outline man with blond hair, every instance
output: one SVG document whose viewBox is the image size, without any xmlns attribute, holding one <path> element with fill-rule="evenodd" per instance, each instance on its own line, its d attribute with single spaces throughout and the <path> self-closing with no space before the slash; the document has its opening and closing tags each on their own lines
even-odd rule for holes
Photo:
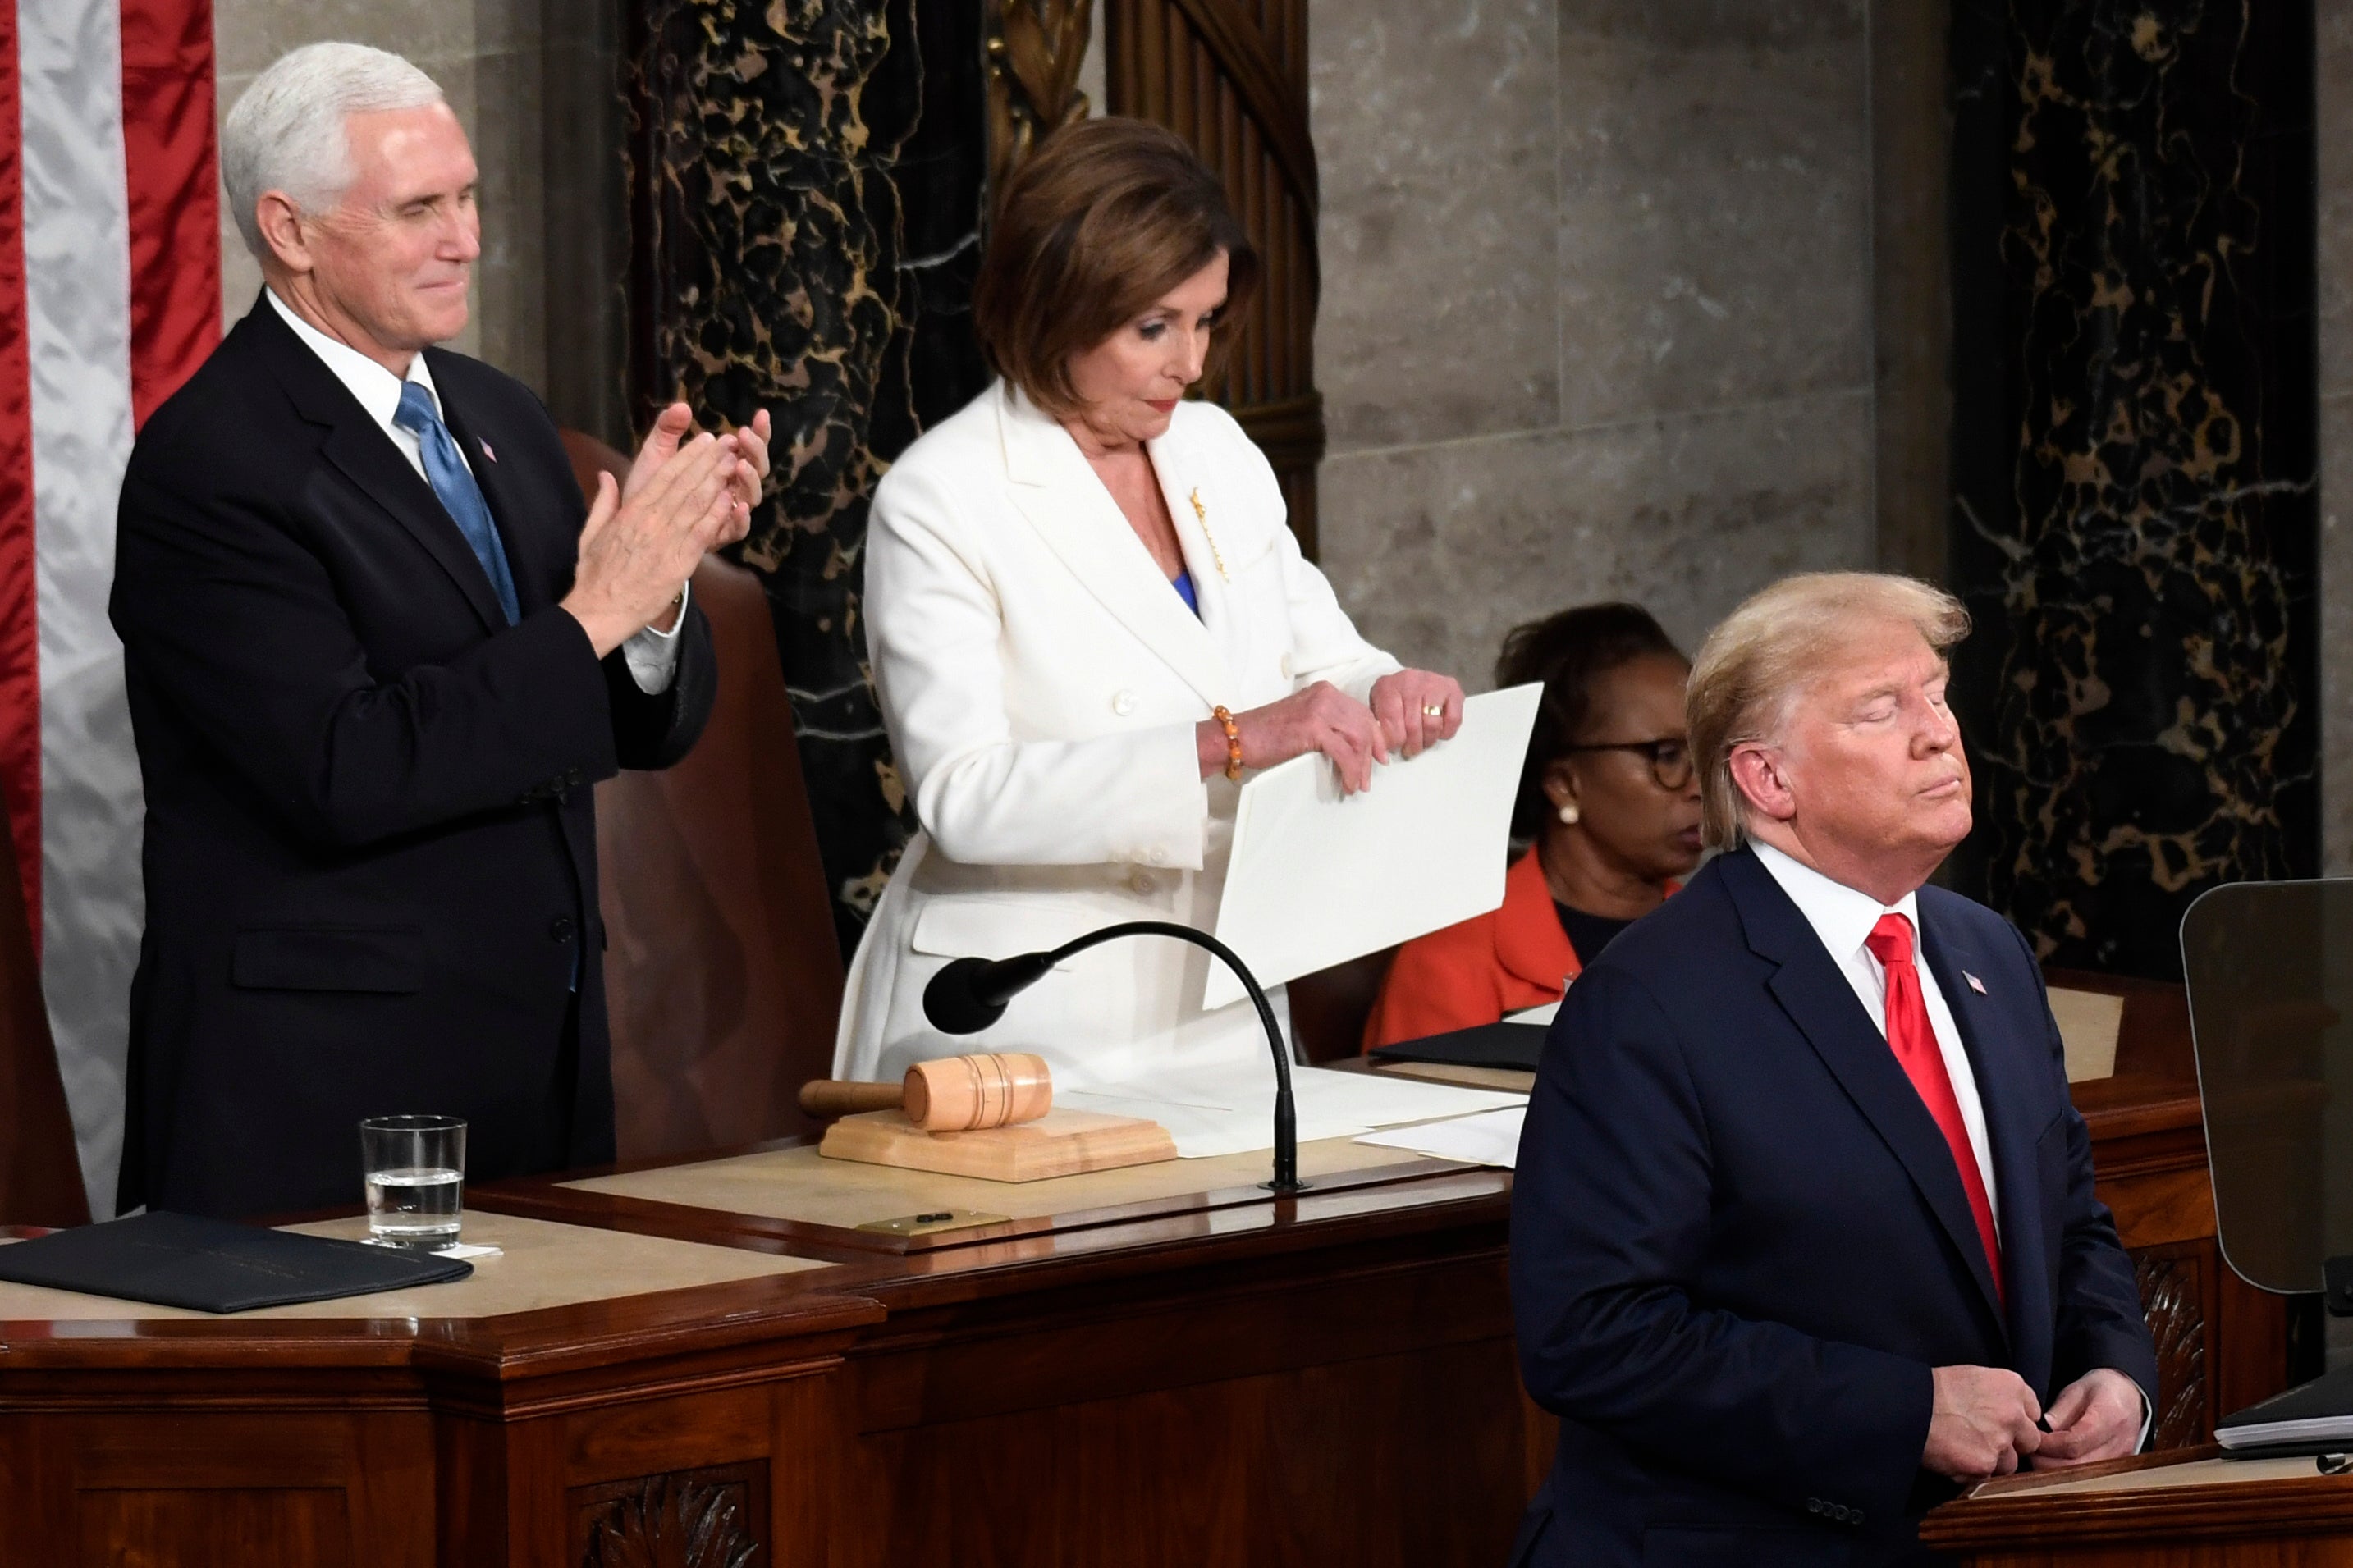
<svg viewBox="0 0 2353 1568">
<path fill-rule="evenodd" d="M 622 767 L 667 767 L 694 742 L 710 711 L 715 675 L 708 626 L 683 587 L 704 551 L 742 535 L 766 467 L 765 415 L 747 431 L 686 441 L 687 408 L 666 410 L 626 482 L 586 507 L 557 431 L 530 389 L 440 346 L 463 331 L 480 236 L 472 153 L 438 85 L 404 58 L 353 44 L 319 44 L 288 54 L 256 78 L 226 118 L 221 157 L 229 208 L 267 285 L 245 317 L 140 434 L 122 488 L 113 600 L 146 798 L 146 926 L 132 996 L 121 1202 L 231 1216 L 352 1204 L 360 1193 L 356 1121 L 368 1114 L 446 1111 L 469 1121 L 468 1175 L 479 1179 L 611 1160 L 614 1146 L 591 784 Z"/>
<path fill-rule="evenodd" d="M 1532 1395 L 1561 1418 L 1557 1460 L 1524 1525 L 1516 1562 L 1544 1565 L 1884 1564 L 1923 1561 L 1918 1517 L 1965 1482 L 2020 1468 L 2080 1464 L 2131 1453 L 2147 1436 L 2157 1370 L 2130 1265 L 2094 1188 L 2087 1133 L 2069 1098 L 2060 1040 L 2031 947 L 2006 920 L 1926 880 L 1971 826 L 1970 772 L 1946 695 L 1946 652 L 1968 629 L 1957 601 L 1909 578 L 1826 573 L 1788 578 L 1747 600 L 1705 642 L 1689 679 L 1687 716 L 1713 859 L 1678 896 L 1620 936 L 1569 992 L 1549 1039 L 1525 1129 L 1514 1200 L 1512 1280 L 1523 1373 Z"/>
</svg>

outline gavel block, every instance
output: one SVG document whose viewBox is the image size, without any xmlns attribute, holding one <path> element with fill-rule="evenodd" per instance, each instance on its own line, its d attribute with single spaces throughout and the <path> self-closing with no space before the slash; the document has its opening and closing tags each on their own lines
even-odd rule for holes
<svg viewBox="0 0 2353 1568">
<path fill-rule="evenodd" d="M 1024 1182 L 1174 1159 L 1176 1152 L 1166 1129 L 1148 1120 L 1051 1108 L 1050 1077 L 1045 1062 L 1034 1055 L 1008 1053 L 944 1058 L 915 1064 L 900 1085 L 817 1081 L 804 1086 L 799 1101 L 810 1115 L 840 1117 L 827 1131 L 818 1152 L 826 1157 L 1004 1182 Z"/>
</svg>

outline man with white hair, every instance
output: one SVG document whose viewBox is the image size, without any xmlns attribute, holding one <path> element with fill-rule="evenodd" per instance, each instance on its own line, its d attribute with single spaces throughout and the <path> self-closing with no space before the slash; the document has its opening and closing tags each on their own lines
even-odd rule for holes
<svg viewBox="0 0 2353 1568">
<path fill-rule="evenodd" d="M 555 427 L 532 392 L 486 365 L 438 348 L 466 325 L 470 267 L 480 251 L 475 166 L 464 132 L 432 80 L 396 55 L 325 43 L 288 54 L 258 77 L 227 117 L 221 153 L 229 206 L 267 280 L 261 299 L 139 436 L 121 492 L 113 600 L 146 795 L 146 927 L 133 993 L 121 1203 L 233 1216 L 352 1203 L 359 1194 L 358 1119 L 418 1110 L 466 1117 L 474 1179 L 611 1160 L 614 1138 L 590 784 L 620 767 L 667 767 L 692 745 L 709 714 L 714 681 L 709 628 L 683 585 L 705 550 L 742 536 L 765 470 L 768 425 L 689 440 L 686 407 L 666 410 L 627 479 L 586 508 Z"/>
<path fill-rule="evenodd" d="M 1928 1560 L 1915 1536 L 1920 1514 L 1978 1477 L 2127 1455 L 2146 1439 L 2157 1369 L 2130 1264 L 2094 1189 L 2088 1135 L 2069 1098 L 2060 1040 L 2031 947 L 2009 921 L 1926 879 L 1971 826 L 1970 773 L 1946 697 L 1946 650 L 1967 632 L 1966 613 L 1948 595 L 1903 577 L 1831 573 L 1786 579 L 1743 604 L 1706 641 L 1691 673 L 1686 705 L 1709 844 L 1724 852 L 1579 976 L 1554 1025 L 1529 1110 L 1515 1178 L 1511 1272 L 1522 1371 L 1531 1394 L 1561 1418 L 1556 1463 L 1525 1522 L 1515 1561 L 1533 1564 L 1881 1564 Z"/>
</svg>

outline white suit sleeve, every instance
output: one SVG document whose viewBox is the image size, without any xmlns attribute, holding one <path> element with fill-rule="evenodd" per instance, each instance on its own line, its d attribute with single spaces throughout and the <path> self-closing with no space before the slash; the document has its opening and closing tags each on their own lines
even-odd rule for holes
<svg viewBox="0 0 2353 1568">
<path fill-rule="evenodd" d="M 1208 405 L 1208 410 L 1218 421 L 1226 450 L 1221 458 L 1229 472 L 1247 476 L 1253 514 L 1269 520 L 1284 588 L 1290 626 L 1292 689 L 1302 690 L 1322 679 L 1358 700 L 1368 702 L 1372 686 L 1383 676 L 1402 668 L 1398 660 L 1365 640 L 1340 605 L 1327 578 L 1305 558 L 1287 521 L 1287 506 L 1278 479 L 1265 456 L 1225 410 Z"/>
<path fill-rule="evenodd" d="M 874 501 L 866 550 L 866 628 L 875 685 L 918 817 L 942 854 L 970 865 L 1064 865 L 1134 862 L 1192 869 L 1202 865 L 1208 806 L 1191 721 L 1071 741 L 1016 739 L 1005 703 L 999 602 L 976 554 L 960 548 L 957 510 L 944 494 L 921 477 L 898 468 L 886 478 Z"/>
<path fill-rule="evenodd" d="M 1400 669 L 1400 661 L 1366 641 L 1340 605 L 1328 581 L 1315 565 L 1306 561 L 1291 530 L 1280 526 L 1276 544 L 1283 572 L 1293 639 L 1293 675 L 1294 690 L 1324 679 L 1360 701 L 1368 702 L 1371 687 L 1383 676 Z"/>
</svg>

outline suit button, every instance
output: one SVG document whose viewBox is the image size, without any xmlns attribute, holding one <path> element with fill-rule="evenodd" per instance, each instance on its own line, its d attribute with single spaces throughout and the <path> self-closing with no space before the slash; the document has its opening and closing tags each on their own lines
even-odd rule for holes
<svg viewBox="0 0 2353 1568">
<path fill-rule="evenodd" d="M 1155 867 L 1166 866 L 1168 859 L 1168 853 L 1164 847 L 1155 847 L 1148 851 L 1146 858 L 1149 863 Z"/>
<path fill-rule="evenodd" d="M 1152 877 L 1139 869 L 1128 879 L 1128 886 L 1133 891 L 1140 895 L 1149 895 L 1155 891 L 1156 885 Z"/>
<path fill-rule="evenodd" d="M 1137 699 L 1132 690 L 1123 689 L 1114 694 L 1112 700 L 1112 709 L 1116 715 L 1125 717 L 1134 712 L 1137 704 Z"/>
<path fill-rule="evenodd" d="M 1849 1509 L 1848 1513 L 1848 1523 L 1860 1527 L 1864 1521 L 1864 1516 L 1863 1511 L 1858 1509 Z"/>
<path fill-rule="evenodd" d="M 1808 1499 L 1806 1504 L 1807 1512 L 1819 1516 L 1824 1511 L 1824 1504 L 1820 1499 Z"/>
<path fill-rule="evenodd" d="M 562 914 L 552 921 L 548 929 L 551 939 L 560 943 L 572 942 L 576 932 L 576 924 L 573 917 Z"/>
</svg>

